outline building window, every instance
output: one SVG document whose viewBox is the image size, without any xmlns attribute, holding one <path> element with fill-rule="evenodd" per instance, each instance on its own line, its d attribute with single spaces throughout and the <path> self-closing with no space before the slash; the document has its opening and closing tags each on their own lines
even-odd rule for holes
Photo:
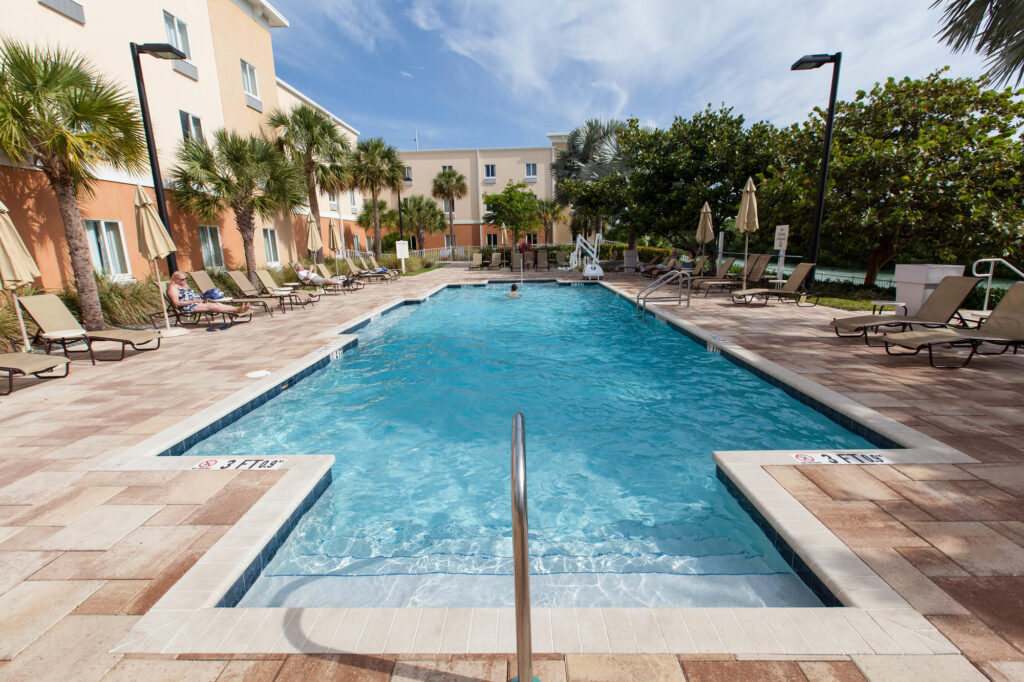
<svg viewBox="0 0 1024 682">
<path fill-rule="evenodd" d="M 485 234 L 486 240 L 486 245 L 489 247 L 498 247 L 498 234 Z"/>
<path fill-rule="evenodd" d="M 360 252 L 360 236 L 357 234 L 353 234 L 352 239 L 353 237 L 353 247 L 356 252 Z"/>
<path fill-rule="evenodd" d="M 454 209 L 452 203 L 446 198 L 442 198 L 442 209 L 446 214 L 450 212 L 454 215 Z"/>
<path fill-rule="evenodd" d="M 224 264 L 222 248 L 218 226 L 209 226 L 199 225 L 198 230 L 203 262 L 204 267 L 209 268 L 211 267 L 221 269 L 225 268 Z"/>
<path fill-rule="evenodd" d="M 169 43 L 183 52 L 186 60 L 190 60 L 191 56 L 187 26 L 184 22 L 168 12 L 163 12 L 167 38 Z"/>
<path fill-rule="evenodd" d="M 496 183 L 496 164 L 484 164 L 484 182 L 490 184 Z"/>
<path fill-rule="evenodd" d="M 526 243 L 533 245 L 537 245 L 538 241 L 538 235 L 535 233 L 530 233 L 525 236 L 526 240 Z"/>
<path fill-rule="evenodd" d="M 265 247 L 266 260 L 268 265 L 279 265 L 280 263 L 278 252 L 277 233 L 276 229 L 268 228 L 263 228 L 263 235 Z"/>
<path fill-rule="evenodd" d="M 241 59 L 241 65 L 243 86 L 243 90 L 246 94 L 259 99 L 259 92 L 258 81 L 255 67 Z"/>
<path fill-rule="evenodd" d="M 526 177 L 526 181 L 537 181 L 537 163 L 525 163 Z"/>
<path fill-rule="evenodd" d="M 200 141 L 204 140 L 204 136 L 202 130 L 201 119 L 184 111 L 179 110 L 183 139 L 186 141 L 193 139 Z"/>
<path fill-rule="evenodd" d="M 350 189 L 349 194 L 350 210 L 352 214 L 357 214 L 357 204 L 356 197 L 354 189 Z"/>
<path fill-rule="evenodd" d="M 412 171 L 412 167 L 408 166 L 404 166 L 404 181 L 406 185 L 411 185 L 413 181 Z"/>
<path fill-rule="evenodd" d="M 451 165 L 442 165 L 441 167 L 442 171 L 451 170 L 453 170 L 453 166 Z"/>
<path fill-rule="evenodd" d="M 332 192 L 328 192 L 327 196 L 328 196 L 329 207 L 331 210 L 338 211 L 338 197 L 336 193 Z"/>
<path fill-rule="evenodd" d="M 94 269 L 103 273 L 115 280 L 125 280 L 131 277 L 130 268 L 126 258 L 120 222 L 114 221 L 84 220 Z"/>
</svg>

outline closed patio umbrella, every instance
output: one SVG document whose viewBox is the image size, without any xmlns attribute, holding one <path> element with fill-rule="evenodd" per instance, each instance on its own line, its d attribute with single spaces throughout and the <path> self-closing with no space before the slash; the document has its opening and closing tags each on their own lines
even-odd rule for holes
<svg viewBox="0 0 1024 682">
<path fill-rule="evenodd" d="M 154 261 L 153 265 L 157 281 L 158 289 L 161 293 L 161 307 L 163 311 L 165 322 L 165 327 L 161 332 L 161 336 L 168 337 L 186 334 L 189 330 L 180 327 L 176 328 L 171 328 L 163 298 L 163 290 L 158 263 L 154 262 L 165 257 L 170 253 L 176 251 L 176 247 L 167 230 L 160 218 L 155 205 L 140 184 L 135 192 L 135 215 L 140 253 L 146 260 Z"/>
<path fill-rule="evenodd" d="M 40 276 L 40 271 L 16 230 L 11 220 L 6 206 L 0 201 L 0 287 L 11 292 L 23 340 L 23 352 L 30 352 L 27 332 L 16 294 L 16 289 L 33 283 L 34 279 Z"/>
<path fill-rule="evenodd" d="M 701 245 L 701 255 L 703 259 L 705 248 L 705 244 L 714 240 L 714 233 L 712 225 L 712 219 L 711 210 L 709 205 L 706 201 L 701 210 L 698 228 L 696 234 L 696 238 Z"/>
<path fill-rule="evenodd" d="M 329 235 L 329 249 L 334 253 L 336 276 L 338 273 L 338 255 L 343 249 L 343 241 L 332 218 L 328 223 Z"/>
<path fill-rule="evenodd" d="M 749 177 L 744 187 L 740 206 L 736 221 L 736 229 L 745 235 L 745 245 L 743 279 L 743 288 L 746 289 L 749 258 L 749 235 L 759 228 L 757 212 L 756 191 L 753 179 Z"/>
<path fill-rule="evenodd" d="M 308 250 L 315 256 L 317 251 L 323 248 L 323 243 L 320 231 L 320 226 L 311 212 L 307 217 L 307 240 L 306 245 Z"/>
</svg>

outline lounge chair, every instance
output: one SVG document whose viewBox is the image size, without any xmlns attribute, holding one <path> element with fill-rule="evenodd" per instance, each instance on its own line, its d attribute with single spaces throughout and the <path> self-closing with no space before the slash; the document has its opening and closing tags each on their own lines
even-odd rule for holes
<svg viewBox="0 0 1024 682">
<path fill-rule="evenodd" d="M 959 315 L 958 310 L 981 280 L 977 277 L 961 276 L 947 276 L 941 280 L 934 290 L 924 302 L 916 314 L 910 315 L 866 315 L 834 319 L 829 323 L 834 329 L 836 336 L 854 338 L 863 337 L 867 345 L 871 345 L 868 336 L 869 329 L 877 332 L 883 328 L 896 327 L 891 331 L 905 331 L 915 325 L 929 327 L 946 327 L 954 316 L 958 316 L 962 325 L 966 327 L 966 321 Z"/>
<path fill-rule="evenodd" d="M 510 253 L 511 259 L 510 267 L 513 272 L 519 271 L 525 268 L 522 251 L 514 250 Z"/>
<path fill-rule="evenodd" d="M 731 293 L 731 297 L 734 303 L 744 303 L 749 305 L 758 299 L 763 299 L 762 305 L 766 305 L 770 297 L 776 297 L 781 301 L 787 299 L 793 300 L 799 305 L 805 304 L 809 295 L 803 286 L 806 279 L 814 265 L 813 263 L 799 263 L 780 289 L 765 288 L 754 288 L 737 290 Z M 813 302 L 809 306 L 817 305 L 820 296 L 815 296 Z"/>
<path fill-rule="evenodd" d="M 701 275 L 692 277 L 692 281 L 695 285 L 698 281 L 709 280 L 722 280 L 727 279 L 727 276 L 735 260 L 735 257 L 727 257 L 721 264 L 714 275 Z"/>
<path fill-rule="evenodd" d="M 205 270 L 189 272 L 189 275 L 193 280 L 200 292 L 205 292 L 213 289 L 218 288 L 216 284 Z M 254 307 L 260 307 L 272 316 L 272 311 L 266 300 L 258 297 L 248 298 L 225 297 L 217 300 L 222 303 L 227 303 L 231 302 L 240 303 L 247 303 Z"/>
<path fill-rule="evenodd" d="M 679 264 L 678 259 L 674 258 L 670 258 L 667 262 L 665 268 L 655 267 L 641 271 L 641 274 L 646 277 L 652 278 L 656 278 L 676 269 Z"/>
<path fill-rule="evenodd" d="M 720 279 L 703 279 L 697 283 L 697 289 L 698 294 L 703 288 L 705 297 L 714 290 L 729 291 L 743 287 L 744 278 L 733 278 L 728 277 Z M 769 254 L 757 255 L 750 259 L 749 264 L 744 264 L 747 273 L 746 280 L 747 284 L 758 284 L 763 277 L 764 272 L 772 256 Z"/>
<path fill-rule="evenodd" d="M 312 292 L 294 289 L 289 290 L 278 286 L 276 282 L 267 270 L 260 269 L 256 271 L 257 278 L 266 293 L 274 295 L 284 295 L 289 296 L 289 300 L 292 304 L 294 309 L 295 303 L 305 306 L 319 301 L 320 295 Z"/>
<path fill-rule="evenodd" d="M 1024 281 L 1012 285 L 986 319 L 976 329 L 941 328 L 884 334 L 883 339 L 887 353 L 891 355 L 914 355 L 927 347 L 930 365 L 937 368 L 950 369 L 965 367 L 975 355 L 996 355 L 1004 353 L 1012 348 L 1015 354 L 1024 343 Z M 970 348 L 969 354 L 961 364 L 936 365 L 933 349 L 937 346 L 945 346 Z M 1003 347 L 1001 351 L 994 353 L 982 353 L 979 348 L 986 343 Z M 913 351 L 908 353 L 892 351 L 892 346 L 898 346 Z"/>
<path fill-rule="evenodd" d="M 502 251 L 494 251 L 491 255 L 491 259 L 487 269 L 500 269 L 505 265 Z"/>
<path fill-rule="evenodd" d="M 53 294 L 41 294 L 37 295 L 18 297 L 19 302 L 39 328 L 35 338 L 42 341 L 48 355 L 53 344 L 60 343 L 66 358 L 68 354 L 67 342 L 84 341 L 93 365 L 97 361 L 91 344 L 96 341 L 109 341 L 121 344 L 121 355 L 118 360 L 124 359 L 127 345 L 140 352 L 155 350 L 160 347 L 161 339 L 159 332 L 151 330 L 135 330 L 109 329 L 97 331 L 86 331 L 57 296 Z M 156 346 L 147 349 L 138 346 L 156 342 Z"/>
<path fill-rule="evenodd" d="M 252 321 L 252 310 L 242 313 L 224 313 L 212 311 L 199 311 L 185 312 L 180 308 L 173 305 L 167 295 L 166 290 L 161 289 L 161 296 L 168 318 L 173 318 L 175 326 L 194 325 L 199 325 L 205 320 L 208 325 L 216 324 L 216 316 L 221 316 L 222 320 L 221 324 L 226 323 L 233 325 L 241 320 L 242 323 Z M 159 328 L 163 323 L 164 311 L 150 313 L 150 318 L 155 328 Z M 236 301 L 241 299 L 217 299 L 221 302 Z"/>
<path fill-rule="evenodd" d="M 564 251 L 558 250 L 560 251 L 556 251 L 556 266 L 559 268 L 568 268 L 568 263 L 566 255 Z"/>
<path fill-rule="evenodd" d="M 548 258 L 548 254 L 547 250 L 541 250 L 537 252 L 537 256 L 536 269 L 544 268 L 546 270 L 550 271 L 550 263 Z"/>
<path fill-rule="evenodd" d="M 683 263 L 679 263 L 672 269 L 683 271 L 687 271 L 691 273 L 691 278 L 695 277 L 704 271 L 706 264 L 706 256 L 698 256 L 695 260 L 692 268 L 684 267 Z"/>
<path fill-rule="evenodd" d="M 396 273 L 390 272 L 385 268 L 377 265 L 370 267 L 361 255 L 357 259 L 359 263 L 363 266 L 365 272 L 381 275 L 384 277 L 386 281 L 393 281 Z"/>
<path fill-rule="evenodd" d="M 397 279 L 400 277 L 400 273 L 396 270 L 393 270 L 383 266 L 380 266 L 376 260 L 374 254 L 369 254 L 369 258 L 374 268 L 378 271 L 388 275 L 392 279 Z"/>
<path fill-rule="evenodd" d="M 0 395 L 9 395 L 13 390 L 15 376 L 26 376 L 30 374 L 44 379 L 66 377 L 69 372 L 70 359 L 34 353 L 12 352 L 10 353 L 0 353 L 0 371 L 6 371 L 8 378 L 8 387 L 7 392 Z M 64 364 L 64 373 L 59 375 L 41 376 L 46 372 L 51 372 Z"/>
<path fill-rule="evenodd" d="M 484 266 L 483 261 L 483 257 L 482 253 L 473 253 L 469 267 L 470 270 L 477 269 L 483 269 Z"/>
<path fill-rule="evenodd" d="M 346 256 L 345 260 L 349 268 L 351 276 L 360 278 L 365 281 L 377 280 L 378 281 L 386 281 L 390 278 L 383 274 L 370 271 L 359 267 L 355 265 L 351 258 Z"/>
<path fill-rule="evenodd" d="M 344 283 L 340 286 L 344 289 L 353 291 L 362 289 L 365 285 L 354 278 L 344 275 L 336 275 L 331 273 L 324 263 L 317 263 L 316 268 L 320 275 L 326 279 L 333 278 L 344 277 Z"/>
<path fill-rule="evenodd" d="M 254 298 L 261 299 L 271 299 L 277 301 L 282 313 L 286 311 L 285 306 L 286 302 L 291 302 L 291 292 L 269 293 L 262 293 L 255 287 L 251 283 L 247 277 L 239 270 L 228 271 L 228 274 L 236 288 L 238 288 L 242 295 L 250 299 Z"/>
</svg>

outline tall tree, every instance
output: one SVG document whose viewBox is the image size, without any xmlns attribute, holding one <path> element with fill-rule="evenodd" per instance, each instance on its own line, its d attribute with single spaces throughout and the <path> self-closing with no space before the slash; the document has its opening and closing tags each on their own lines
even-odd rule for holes
<svg viewBox="0 0 1024 682">
<path fill-rule="evenodd" d="M 320 190 L 337 191 L 344 183 L 344 170 L 351 147 L 348 140 L 341 132 L 332 118 L 321 109 L 301 103 L 288 112 L 277 110 L 269 114 L 268 123 L 277 133 L 276 141 L 288 158 L 300 168 L 304 176 L 310 210 L 319 227 L 320 213 L 317 194 Z M 316 255 L 318 262 L 323 260 L 322 249 Z"/>
<path fill-rule="evenodd" d="M 194 138 L 184 141 L 178 148 L 178 163 L 170 172 L 175 186 L 174 199 L 183 209 L 205 220 L 216 221 L 222 213 L 229 209 L 233 212 L 236 226 L 243 240 L 245 263 L 250 280 L 256 285 L 256 263 L 254 243 L 256 216 L 266 219 L 283 211 L 289 211 L 303 201 L 304 193 L 302 173 L 296 165 L 288 161 L 276 143 L 256 135 L 245 136 L 221 128 L 213 133 L 213 146 L 208 146 L 203 140 Z"/>
<path fill-rule="evenodd" d="M 443 233 L 447 226 L 445 215 L 436 202 L 422 195 L 413 195 L 403 200 L 403 222 L 415 232 L 417 237 L 417 246 L 420 250 L 425 248 L 425 234 Z"/>
<path fill-rule="evenodd" d="M 513 232 L 513 243 L 518 243 L 519 235 L 525 233 L 532 233 L 538 230 L 541 226 L 538 215 L 536 198 L 525 183 L 514 183 L 511 179 L 501 193 L 493 194 L 484 194 L 483 200 L 487 210 L 483 221 L 495 225 L 503 225 Z"/>
<path fill-rule="evenodd" d="M 464 197 L 468 193 L 468 189 L 465 176 L 452 168 L 441 170 L 435 177 L 432 184 L 432 197 L 447 200 L 449 208 L 449 222 L 450 246 L 454 249 L 456 245 L 454 230 L 454 200 Z"/>
<path fill-rule="evenodd" d="M 989 75 L 996 84 L 1007 84 L 1016 76 L 1016 85 L 1019 86 L 1024 75 L 1024 4 L 1019 0 L 934 0 L 932 8 L 944 6 L 943 15 L 944 27 L 939 33 L 940 39 L 957 52 L 965 52 L 970 49 L 988 58 Z"/>
<path fill-rule="evenodd" d="M 140 172 L 144 167 L 146 149 L 140 116 L 129 93 L 100 75 L 81 56 L 58 49 L 39 49 L 8 40 L 0 44 L 0 151 L 16 164 L 37 167 L 42 171 L 57 199 L 85 327 L 90 330 L 104 329 L 103 315 L 93 271 L 88 239 L 78 203 L 79 193 L 91 194 L 96 168 L 104 166 L 130 172 Z"/>
<path fill-rule="evenodd" d="M 537 200 L 537 211 L 538 217 L 545 230 L 545 242 L 549 244 L 551 243 L 554 224 L 562 218 L 564 208 L 560 202 L 554 198 L 541 198 Z"/>
<path fill-rule="evenodd" d="M 572 130 L 567 137 L 566 148 L 558 150 L 551 168 L 556 184 L 556 198 L 559 198 L 558 185 L 564 180 L 577 180 L 585 182 L 591 182 L 612 174 L 626 172 L 618 136 L 625 129 L 625 123 L 618 120 L 589 119 L 582 125 Z"/>
<path fill-rule="evenodd" d="M 377 257 L 382 255 L 380 220 L 377 202 L 381 193 L 387 190 L 398 191 L 404 184 L 404 165 L 396 148 L 388 144 L 381 138 L 368 138 L 359 141 L 353 153 L 348 169 L 349 181 L 353 187 L 370 194 L 373 213 L 374 239 L 374 250 Z"/>
<path fill-rule="evenodd" d="M 387 202 L 383 200 L 377 200 L 376 215 L 382 228 L 387 228 L 389 231 L 396 228 L 398 224 L 398 214 L 397 210 L 388 208 Z M 364 202 L 356 221 L 358 225 L 368 230 L 374 227 L 375 221 L 374 207 L 368 202 Z"/>
</svg>

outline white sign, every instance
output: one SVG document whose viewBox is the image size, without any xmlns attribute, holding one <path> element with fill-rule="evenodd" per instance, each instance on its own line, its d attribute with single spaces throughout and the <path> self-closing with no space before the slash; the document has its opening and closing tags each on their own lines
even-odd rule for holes
<svg viewBox="0 0 1024 682">
<path fill-rule="evenodd" d="M 777 251 L 785 251 L 787 247 L 789 227 L 789 225 L 777 225 L 776 228 L 774 242 L 774 249 Z"/>
<path fill-rule="evenodd" d="M 270 470 L 279 468 L 286 460 L 281 458 L 271 459 L 270 458 L 213 458 L 205 459 L 191 468 L 194 470 Z"/>
<path fill-rule="evenodd" d="M 409 241 L 395 241 L 396 257 L 400 259 L 404 259 L 409 258 Z"/>
<path fill-rule="evenodd" d="M 797 464 L 853 464 L 857 465 L 880 464 L 889 464 L 893 462 L 882 455 L 870 453 L 821 453 L 817 454 L 805 453 L 795 453 L 791 455 L 796 461 Z"/>
</svg>

